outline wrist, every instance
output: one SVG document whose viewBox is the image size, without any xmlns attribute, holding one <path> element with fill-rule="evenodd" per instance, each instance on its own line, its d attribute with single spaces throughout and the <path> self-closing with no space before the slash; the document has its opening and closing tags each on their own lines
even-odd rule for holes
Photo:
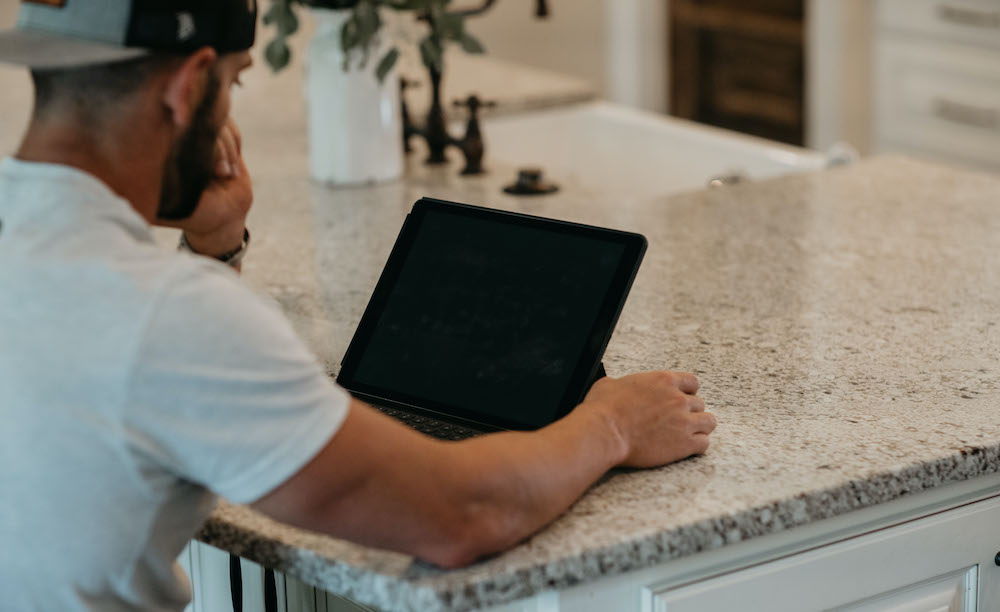
<svg viewBox="0 0 1000 612">
<path fill-rule="evenodd" d="M 219 258 L 240 248 L 244 241 L 246 233 L 245 225 L 239 224 L 204 234 L 192 232 L 187 230 L 183 231 L 182 237 L 184 245 L 187 249 L 197 254 L 215 258 Z"/>
<path fill-rule="evenodd" d="M 591 421 L 590 426 L 599 436 L 603 443 L 603 447 L 607 449 L 607 455 L 612 467 L 617 466 L 625 462 L 630 453 L 629 443 L 620 426 L 613 408 L 601 402 L 585 402 L 579 406 L 578 411 L 587 415 Z"/>
<path fill-rule="evenodd" d="M 187 232 L 183 232 L 177 249 L 186 250 L 199 255 L 208 256 L 218 260 L 238 270 L 241 270 L 241 262 L 248 249 L 250 238 L 249 231 L 244 227 L 239 241 L 236 245 L 228 250 L 222 250 L 222 245 L 230 243 L 230 239 L 222 239 L 218 236 L 213 236 L 206 240 L 195 238 L 196 244 L 192 244 Z"/>
</svg>

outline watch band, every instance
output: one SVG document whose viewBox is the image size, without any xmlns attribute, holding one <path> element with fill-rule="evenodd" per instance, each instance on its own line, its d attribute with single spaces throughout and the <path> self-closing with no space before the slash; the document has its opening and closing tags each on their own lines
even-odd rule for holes
<svg viewBox="0 0 1000 612">
<path fill-rule="evenodd" d="M 247 252 L 250 241 L 250 235 L 248 229 L 245 228 L 241 244 L 235 249 L 214 257 L 213 258 L 221 262 L 234 267 L 238 266 Z M 182 232 L 178 246 L 178 250 L 182 250 L 201 255 L 190 246 Z"/>
</svg>

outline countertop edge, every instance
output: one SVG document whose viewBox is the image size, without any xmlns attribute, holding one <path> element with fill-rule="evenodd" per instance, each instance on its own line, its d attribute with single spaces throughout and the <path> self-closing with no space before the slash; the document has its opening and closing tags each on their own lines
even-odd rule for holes
<svg viewBox="0 0 1000 612">
<path fill-rule="evenodd" d="M 1000 472 L 1000 445 L 984 447 L 967 447 L 954 454 L 929 463 L 916 464 L 874 474 L 825 489 L 722 516 L 713 517 L 665 531 L 483 579 L 464 580 L 458 573 L 446 572 L 414 580 L 388 575 L 333 559 L 326 559 L 310 550 L 292 546 L 252 528 L 213 515 L 197 535 L 197 539 L 296 578 L 305 583 L 364 604 L 402 610 L 444 610 L 459 612 L 504 604 L 549 590 L 567 588 L 595 580 L 614 576 L 817 522 L 942 486 Z"/>
</svg>

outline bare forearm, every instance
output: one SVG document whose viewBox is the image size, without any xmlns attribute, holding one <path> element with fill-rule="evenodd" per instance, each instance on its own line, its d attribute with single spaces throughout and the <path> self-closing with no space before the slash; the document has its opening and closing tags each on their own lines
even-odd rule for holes
<svg viewBox="0 0 1000 612">
<path fill-rule="evenodd" d="M 476 438 L 448 446 L 446 459 L 461 469 L 454 470 L 450 491 L 465 503 L 470 525 L 478 532 L 469 535 L 471 548 L 468 552 L 473 558 L 507 548 L 533 533 L 556 518 L 601 476 L 624 459 L 626 451 L 625 444 L 603 413 L 588 406 L 581 406 L 568 417 L 536 433 L 509 432 Z"/>
<path fill-rule="evenodd" d="M 613 466 L 648 467 L 666 464 L 705 451 L 708 446 L 708 435 L 715 427 L 715 417 L 704 412 L 704 402 L 694 394 L 699 386 L 694 375 L 668 372 L 650 372 L 617 379 L 602 379 L 593 386 L 584 402 L 564 419 L 536 433 L 507 433 L 473 440 L 454 446 L 455 461 L 465 460 L 455 474 L 456 489 L 461 492 L 465 482 L 464 498 L 475 500 L 471 510 L 481 518 L 469 522 L 482 533 L 471 535 L 472 549 L 466 552 L 473 558 L 508 547 L 532 533 L 558 516 L 598 478 Z"/>
<path fill-rule="evenodd" d="M 447 567 L 460 566 L 520 541 L 559 515 L 595 480 L 621 460 L 622 444 L 598 411 L 581 408 L 562 420 L 536 433 L 506 432 L 454 443 L 430 439 L 356 403 L 338 435 L 301 473 L 273 493 L 254 504 L 256 508 L 280 520 L 370 545 L 406 552 Z"/>
<path fill-rule="evenodd" d="M 598 381 L 580 406 L 564 419 L 537 432 L 496 434 L 455 443 L 430 439 L 355 401 L 339 431 L 310 463 L 283 485 L 254 504 L 256 508 L 280 520 L 366 544 L 406 552 L 446 567 L 457 567 L 517 543 L 557 517 L 597 479 L 613 466 L 647 467 L 668 463 L 706 450 L 716 419 L 704 411 L 704 402 L 694 395 L 698 380 L 691 375 L 660 372 Z"/>
</svg>

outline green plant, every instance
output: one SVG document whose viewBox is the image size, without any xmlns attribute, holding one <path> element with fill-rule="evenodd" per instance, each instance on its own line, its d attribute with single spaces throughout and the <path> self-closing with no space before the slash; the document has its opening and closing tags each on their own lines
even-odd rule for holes
<svg viewBox="0 0 1000 612">
<path fill-rule="evenodd" d="M 485 51 L 483 45 L 465 29 L 465 13 L 447 10 L 451 0 L 273 0 L 264 18 L 264 24 L 275 26 L 276 34 L 265 50 L 266 61 L 276 73 L 288 65 L 292 55 L 286 40 L 298 30 L 299 25 L 294 6 L 301 5 L 335 9 L 346 9 L 352 11 L 340 33 L 341 46 L 345 54 L 344 71 L 348 70 L 353 58 L 357 57 L 360 68 L 367 66 L 383 25 L 380 9 L 385 8 L 402 12 L 410 12 L 428 24 L 428 32 L 418 43 L 421 60 L 428 69 L 440 73 L 443 67 L 443 56 L 445 45 L 450 42 L 457 43 L 468 53 L 480 54 Z M 400 51 L 394 44 L 378 61 L 375 72 L 380 82 L 384 80 L 399 59 Z"/>
</svg>

